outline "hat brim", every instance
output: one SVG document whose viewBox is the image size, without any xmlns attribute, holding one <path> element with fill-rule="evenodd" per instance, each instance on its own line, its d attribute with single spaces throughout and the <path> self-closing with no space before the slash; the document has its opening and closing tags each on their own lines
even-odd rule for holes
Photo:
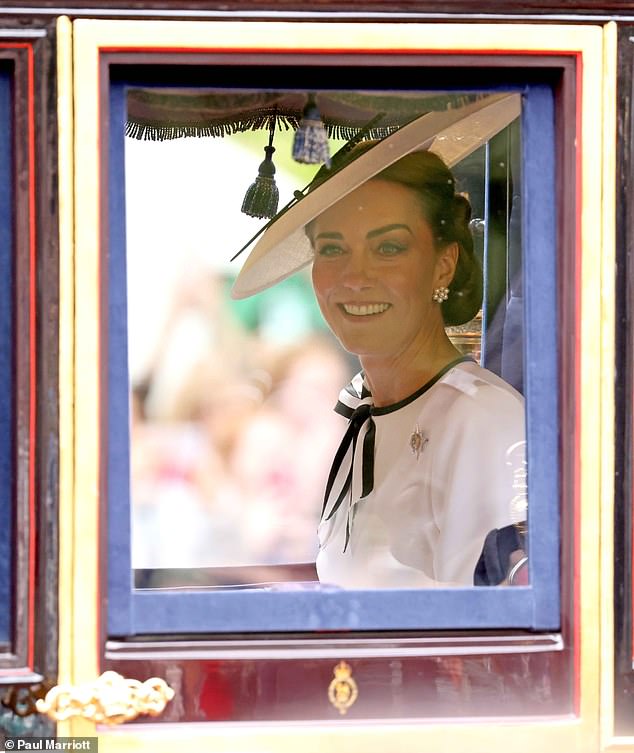
<svg viewBox="0 0 634 753">
<path fill-rule="evenodd" d="M 377 143 L 311 191 L 271 223 L 251 251 L 236 279 L 231 294 L 233 299 L 242 299 L 260 292 L 285 279 L 309 264 L 313 258 L 312 248 L 304 230 L 306 225 L 345 196 L 392 164 L 411 152 L 429 150 L 441 157 L 450 168 L 462 160 L 519 116 L 521 109 L 521 95 L 507 94 L 494 94 L 459 108 L 438 112 L 430 112 L 403 126 Z"/>
</svg>

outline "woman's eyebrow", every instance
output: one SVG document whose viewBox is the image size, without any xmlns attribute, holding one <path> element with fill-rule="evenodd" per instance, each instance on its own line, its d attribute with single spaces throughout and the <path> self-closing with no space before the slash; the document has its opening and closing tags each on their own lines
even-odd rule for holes
<svg viewBox="0 0 634 753">
<path fill-rule="evenodd" d="M 406 224 L 394 223 L 369 231 L 366 236 L 368 238 L 372 238 L 377 236 L 391 231 L 397 229 L 403 229 L 407 231 L 412 234 L 410 227 Z"/>
<path fill-rule="evenodd" d="M 366 234 L 366 238 L 373 238 L 396 229 L 403 229 L 412 234 L 410 227 L 406 224 L 398 223 L 395 223 L 377 228 L 370 231 Z M 332 231 L 334 232 L 321 232 L 315 236 L 314 240 L 323 239 L 334 239 L 339 240 L 343 239 L 343 233 Z"/>
</svg>

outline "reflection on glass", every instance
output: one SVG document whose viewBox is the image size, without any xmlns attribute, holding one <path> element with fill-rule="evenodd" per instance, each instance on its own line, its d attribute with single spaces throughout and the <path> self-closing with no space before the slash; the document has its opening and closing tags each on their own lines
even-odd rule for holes
<svg viewBox="0 0 634 753">
<path fill-rule="evenodd" d="M 126 186 L 129 330 L 132 420 L 131 473 L 133 566 L 138 569 L 170 568 L 173 577 L 138 581 L 139 585 L 180 585 L 178 568 L 204 568 L 200 583 L 221 584 L 315 579 L 314 562 L 321 582 L 343 587 L 439 587 L 506 582 L 509 571 L 521 583 L 526 494 L 522 376 L 519 102 L 516 98 L 491 127 L 454 117 L 430 139 L 423 128 L 420 142 L 450 164 L 415 179 L 431 185 L 421 192 L 395 173 L 362 166 L 367 144 L 353 148 L 339 174 L 313 189 L 276 224 L 299 236 L 314 261 L 312 274 L 319 312 L 308 272 L 284 267 L 289 253 L 265 231 L 245 267 L 229 296 L 241 260 L 230 266 L 226 261 L 265 223 L 240 213 L 244 191 L 257 173 L 268 131 L 213 138 L 202 136 L 164 140 L 126 139 Z M 384 130 L 366 135 L 382 138 L 430 108 L 441 113 L 487 100 L 473 96 L 351 95 L 369 111 L 391 104 Z M 313 179 L 318 166 L 297 166 L 290 158 L 292 133 L 274 131 L 280 208 Z M 441 210 L 430 208 L 439 173 L 451 187 Z M 458 282 L 468 257 L 482 282 Z M 359 178 L 339 195 L 342 176 L 361 165 Z M 131 117 L 147 104 L 138 90 L 129 98 Z M 205 93 L 207 106 L 227 106 L 230 96 Z M 325 110 L 336 112 L 343 96 L 328 92 Z M 342 387 L 353 380 L 341 395 L 338 414 L 331 410 Z M 297 227 L 297 205 L 309 212 Z M 175 96 L 173 121 L 184 115 Z M 133 124 L 128 131 L 137 137 L 149 135 Z M 151 138 L 161 138 L 158 117 Z M 267 289 L 251 297 L 253 286 Z"/>
</svg>

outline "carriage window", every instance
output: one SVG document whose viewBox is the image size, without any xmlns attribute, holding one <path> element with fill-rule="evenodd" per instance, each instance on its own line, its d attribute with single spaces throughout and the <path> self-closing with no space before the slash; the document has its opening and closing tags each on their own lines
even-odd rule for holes
<svg viewBox="0 0 634 753">
<path fill-rule="evenodd" d="M 282 129 L 282 114 L 245 133 L 208 135 L 215 120 L 221 122 L 246 98 L 276 97 L 275 93 L 199 93 L 190 96 L 136 89 L 128 93 L 128 138 L 126 142 L 129 357 L 132 415 L 131 453 L 132 565 L 141 571 L 216 567 L 220 585 L 228 585 L 244 565 L 244 580 L 284 580 L 307 572 L 318 555 L 317 528 L 329 471 L 346 424 L 332 409 L 341 389 L 362 367 L 357 356 L 338 345 L 317 307 L 308 269 L 244 301 L 233 302 L 229 293 L 242 258 L 231 264 L 228 260 L 265 220 L 248 215 L 242 200 L 261 160 L 262 143 L 274 142 L 279 208 L 293 198 L 293 191 L 311 181 L 319 167 L 292 161 L 294 131 Z M 429 149 L 451 164 L 458 194 L 470 203 L 477 265 L 484 268 L 484 303 L 447 329 L 457 354 L 467 354 L 522 392 L 522 378 L 519 95 L 511 96 L 474 111 L 489 124 L 483 133 L 475 129 L 468 95 L 393 97 L 381 115 L 387 94 L 349 95 L 365 109 L 346 125 L 351 139 L 361 132 L 369 109 L 379 113 L 367 137 L 382 136 L 408 120 L 452 108 L 461 115 L 447 128 L 438 127 Z M 506 524 L 525 521 L 525 498 L 518 483 L 525 462 L 511 457 L 523 440 L 523 406 L 518 394 L 518 430 L 503 448 L 500 474 L 515 462 L 506 493 Z M 316 102 L 330 126 L 343 129 L 344 93 L 323 92 Z M 208 116 L 209 126 L 171 134 L 160 118 L 180 123 L 205 106 L 218 110 Z M 301 112 L 301 94 L 275 105 L 288 117 Z M 333 154 L 347 142 L 324 138 L 324 148 Z M 169 573 L 145 573 L 154 586 Z M 460 487 L 475 484 L 465 466 Z M 236 114 L 235 126 L 242 126 L 252 114 Z M 157 113 L 158 101 L 163 109 L 171 103 L 170 115 Z M 491 477 L 484 482 L 492 489 L 498 481 Z M 435 470 L 418 468 L 421 478 Z M 417 515 L 430 516 L 422 505 Z M 487 531 L 481 528 L 480 549 Z M 473 578 L 474 562 L 465 585 Z"/>
<path fill-rule="evenodd" d="M 553 184 L 553 99 L 549 86 L 449 92 L 299 92 L 151 87 L 117 82 L 111 89 L 109 447 L 110 500 L 129 499 L 129 531 L 116 502 L 109 507 L 112 548 L 110 633 L 147 632 L 160 612 L 166 630 L 175 630 L 178 611 L 189 631 L 288 630 L 325 628 L 554 627 L 558 619 L 556 566 L 557 473 L 544 473 L 544 452 L 556 453 L 557 426 L 544 430 L 540 419 L 557 414 L 556 390 L 542 390 L 544 380 L 556 380 Z M 413 155 L 423 156 L 416 190 L 397 171 Z M 533 542 L 526 533 L 533 520 L 548 520 L 555 538 Z M 133 571 L 135 591 L 117 601 L 126 566 Z M 536 593 L 545 606 L 539 618 L 528 595 Z M 539 229 L 521 222 L 528 205 Z M 536 308 L 531 301 L 537 290 L 548 305 Z M 191 597 L 210 600 L 204 615 Z M 532 438 L 539 422 L 541 447 Z"/>
</svg>

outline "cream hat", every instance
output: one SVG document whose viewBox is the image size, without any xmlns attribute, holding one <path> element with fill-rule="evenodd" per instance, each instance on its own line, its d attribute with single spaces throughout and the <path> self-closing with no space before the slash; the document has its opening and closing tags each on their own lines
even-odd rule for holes
<svg viewBox="0 0 634 753">
<path fill-rule="evenodd" d="M 308 187 L 308 194 L 296 196 L 296 200 L 281 212 L 270 222 L 247 258 L 235 281 L 232 291 L 233 299 L 242 299 L 260 292 L 285 279 L 310 263 L 313 258 L 312 248 L 304 229 L 306 225 L 339 200 L 404 156 L 414 151 L 429 150 L 437 154 L 450 167 L 466 157 L 521 114 L 521 95 L 505 93 L 489 95 L 464 106 L 440 112 L 429 112 L 399 128 L 313 188 Z"/>
</svg>

